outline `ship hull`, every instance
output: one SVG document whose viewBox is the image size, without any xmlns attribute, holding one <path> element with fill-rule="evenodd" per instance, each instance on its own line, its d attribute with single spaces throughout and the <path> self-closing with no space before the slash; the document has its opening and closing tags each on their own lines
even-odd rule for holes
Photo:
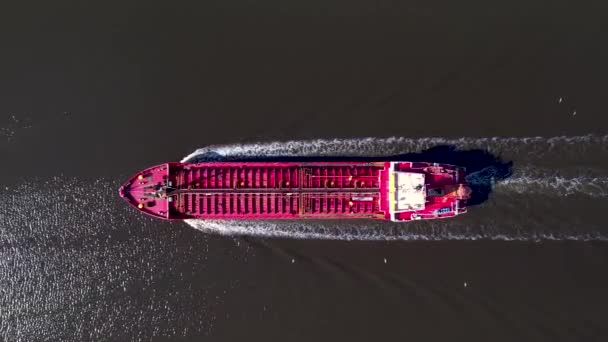
<svg viewBox="0 0 608 342">
<path fill-rule="evenodd" d="M 328 162 L 298 163 L 258 162 L 208 162 L 204 163 L 167 163 L 142 170 L 121 186 L 119 193 L 128 203 L 144 213 L 159 218 L 176 220 L 197 219 L 367 219 L 405 221 L 453 217 L 466 212 L 466 200 L 470 195 L 470 190 L 464 181 L 466 175 L 464 168 L 444 164 L 412 162 Z"/>
</svg>

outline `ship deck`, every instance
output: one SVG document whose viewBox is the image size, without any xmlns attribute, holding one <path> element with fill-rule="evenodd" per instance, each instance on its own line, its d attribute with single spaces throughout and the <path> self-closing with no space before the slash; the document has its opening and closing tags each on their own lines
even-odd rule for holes
<svg viewBox="0 0 608 342">
<path fill-rule="evenodd" d="M 169 217 L 242 218 L 291 218 L 311 216 L 320 218 L 340 216 L 365 217 L 384 216 L 380 207 L 381 187 L 381 171 L 385 169 L 384 163 L 341 164 L 337 163 L 321 164 L 269 163 L 240 163 L 236 164 L 224 163 L 205 163 L 170 167 L 169 179 L 176 189 L 168 193 L 175 198 L 169 205 Z"/>
<path fill-rule="evenodd" d="M 465 202 L 459 194 L 465 174 L 464 169 L 445 164 L 408 162 L 329 162 L 302 163 L 226 162 L 206 163 L 167 163 L 143 170 L 121 187 L 120 194 L 132 205 L 152 216 L 168 219 L 258 219 L 335 218 L 368 218 L 398 221 L 450 217 L 466 212 Z"/>
</svg>

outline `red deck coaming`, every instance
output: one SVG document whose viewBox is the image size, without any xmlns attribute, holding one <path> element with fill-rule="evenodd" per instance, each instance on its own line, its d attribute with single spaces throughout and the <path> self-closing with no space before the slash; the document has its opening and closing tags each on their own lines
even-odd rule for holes
<svg viewBox="0 0 608 342">
<path fill-rule="evenodd" d="M 264 219 L 309 217 L 322 218 L 346 217 L 359 218 L 385 218 L 385 214 L 380 202 L 382 184 L 380 180 L 380 173 L 387 167 L 389 163 L 203 163 L 199 164 L 170 164 L 169 179 L 177 189 L 188 189 L 189 193 L 178 194 L 175 201 L 170 203 L 170 218 L 205 218 L 228 219 L 232 218 L 247 219 Z"/>
</svg>

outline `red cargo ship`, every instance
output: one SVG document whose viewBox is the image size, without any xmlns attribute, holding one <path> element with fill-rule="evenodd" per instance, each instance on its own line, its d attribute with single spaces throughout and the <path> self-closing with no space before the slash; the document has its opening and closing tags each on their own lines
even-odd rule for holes
<svg viewBox="0 0 608 342">
<path fill-rule="evenodd" d="M 301 219 L 305 218 L 328 219 L 363 218 L 396 221 L 403 221 L 452 217 L 466 212 L 466 200 L 470 197 L 471 189 L 465 184 L 465 168 L 445 164 L 418 162 L 315 162 L 309 163 L 279 162 L 206 162 L 202 163 L 168 163 L 152 167 L 139 172 L 120 187 L 119 194 L 134 207 L 147 214 L 164 219 Z"/>
</svg>

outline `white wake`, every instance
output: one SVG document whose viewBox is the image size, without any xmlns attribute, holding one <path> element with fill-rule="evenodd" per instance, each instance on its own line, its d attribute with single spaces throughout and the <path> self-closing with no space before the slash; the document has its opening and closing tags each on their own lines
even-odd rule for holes
<svg viewBox="0 0 608 342">
<path fill-rule="evenodd" d="M 521 155 L 542 157 L 551 154 L 563 157 L 566 153 L 572 155 L 591 150 L 595 153 L 600 152 L 608 155 L 608 135 L 585 135 L 583 136 L 526 137 L 453 138 L 453 139 L 435 137 L 419 138 L 392 137 L 386 138 L 334 139 L 323 139 L 277 142 L 248 143 L 242 144 L 214 145 L 198 149 L 182 159 L 182 162 L 194 161 L 211 153 L 226 157 L 297 157 L 316 156 L 320 157 L 333 156 L 359 156 L 363 157 L 386 156 L 418 152 L 423 151 L 436 146 L 445 145 L 453 146 L 461 150 L 480 149 L 499 155 Z"/>
<path fill-rule="evenodd" d="M 586 135 L 581 136 L 533 137 L 448 138 L 405 138 L 401 137 L 348 139 L 317 139 L 313 140 L 217 145 L 199 149 L 183 158 L 182 162 L 192 162 L 224 157 L 233 158 L 304 157 L 364 157 L 387 156 L 421 152 L 439 145 L 450 145 L 461 151 L 472 150 L 482 150 L 515 161 L 512 176 L 496 181 L 496 171 L 491 167 L 476 172 L 468 176 L 467 180 L 474 185 L 485 185 L 493 187 L 493 194 L 514 195 L 544 195 L 547 201 L 575 196 L 598 200 L 608 197 L 608 170 L 596 169 L 599 162 L 602 166 L 608 155 L 608 135 Z M 500 209 L 495 212 L 496 217 L 485 217 L 482 206 L 474 212 L 455 219 L 426 222 L 393 223 L 381 221 L 295 221 L 187 220 L 188 225 L 205 232 L 224 235 L 241 235 L 301 239 L 366 240 L 475 240 L 479 239 L 502 240 L 608 240 L 608 233 L 590 223 L 585 226 L 584 219 L 568 216 L 555 218 L 552 223 L 562 227 L 554 229 L 547 228 L 542 218 L 532 223 L 524 214 L 501 214 Z M 596 167 L 593 172 L 572 169 L 573 165 L 587 164 L 591 167 Z M 548 161 L 562 165 L 567 172 L 560 173 L 560 167 L 546 168 Z M 473 219 L 471 215 L 484 215 Z"/>
</svg>

